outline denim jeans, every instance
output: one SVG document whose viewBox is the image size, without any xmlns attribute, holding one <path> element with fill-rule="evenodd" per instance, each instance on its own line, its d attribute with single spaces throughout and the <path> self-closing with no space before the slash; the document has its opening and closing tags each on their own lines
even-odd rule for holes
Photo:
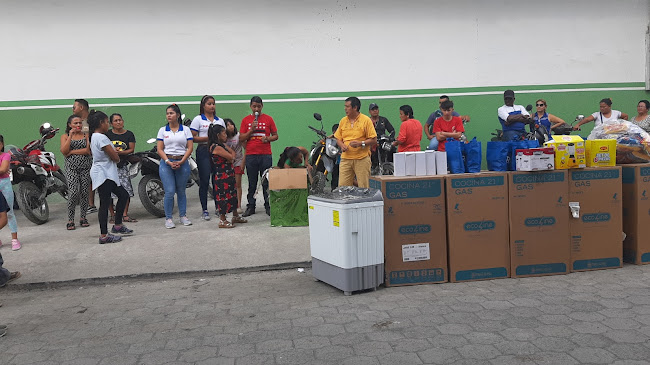
<svg viewBox="0 0 650 365">
<path fill-rule="evenodd" d="M 510 130 L 508 131 L 504 131 L 503 134 L 503 141 L 507 141 L 507 142 L 515 140 L 521 140 L 521 138 L 525 133 L 525 131 Z"/>
<path fill-rule="evenodd" d="M 190 173 L 189 161 L 187 161 L 175 170 L 162 160 L 159 169 L 159 173 L 165 193 L 164 204 L 165 215 L 167 219 L 171 219 L 174 206 L 174 195 L 177 195 L 177 198 L 179 210 L 179 216 L 186 216 L 186 207 L 187 203 L 185 189 Z M 180 160 L 169 160 L 171 161 L 178 161 Z"/>
<path fill-rule="evenodd" d="M 256 206 L 256 200 L 254 196 L 257 186 L 258 179 L 263 173 L 267 169 L 272 167 L 272 155 L 246 155 L 246 170 L 249 184 L 247 197 L 248 201 L 247 208 L 254 210 Z M 265 208 L 269 207 L 268 181 L 264 180 L 262 184 Z"/>
<path fill-rule="evenodd" d="M 428 144 L 427 150 L 432 150 L 436 151 L 438 150 L 439 142 L 435 136 L 430 140 L 429 146 Z"/>
<path fill-rule="evenodd" d="M 202 209 L 202 211 L 207 211 L 207 195 L 210 183 L 212 166 L 211 161 L 211 156 L 208 149 L 207 145 L 198 145 L 196 152 L 196 159 L 199 175 L 199 198 Z"/>
</svg>

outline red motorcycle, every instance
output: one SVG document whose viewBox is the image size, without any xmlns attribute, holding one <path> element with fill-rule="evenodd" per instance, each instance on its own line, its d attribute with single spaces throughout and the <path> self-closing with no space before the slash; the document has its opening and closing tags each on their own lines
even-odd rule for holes
<svg viewBox="0 0 650 365">
<path fill-rule="evenodd" d="M 48 123 L 44 123 L 39 129 L 41 138 L 28 143 L 23 149 L 19 149 L 15 146 L 7 146 L 11 155 L 10 166 L 10 176 L 12 183 L 17 186 L 16 200 L 20 209 L 29 220 L 37 224 L 42 224 L 47 222 L 49 218 L 49 209 L 46 197 L 53 193 L 58 193 L 66 200 L 68 196 L 66 179 L 57 164 L 54 153 L 45 151 L 44 147 L 47 140 L 53 138 L 60 128 L 54 128 Z"/>
</svg>

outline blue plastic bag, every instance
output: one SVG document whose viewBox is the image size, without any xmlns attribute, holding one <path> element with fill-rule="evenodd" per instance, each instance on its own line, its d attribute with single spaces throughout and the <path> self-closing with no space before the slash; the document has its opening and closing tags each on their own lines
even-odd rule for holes
<svg viewBox="0 0 650 365">
<path fill-rule="evenodd" d="M 536 140 L 522 140 L 520 141 L 516 141 L 508 142 L 508 158 L 509 156 L 508 163 L 508 171 L 516 171 L 516 150 L 521 149 L 538 148 L 540 143 Z"/>
<path fill-rule="evenodd" d="M 481 146 L 481 142 L 477 141 L 475 136 L 469 143 L 463 144 L 463 148 L 465 157 L 465 172 L 470 173 L 476 173 L 480 172 L 481 168 L 482 152 Z"/>
<path fill-rule="evenodd" d="M 491 141 L 487 142 L 486 153 L 486 158 L 488 170 L 493 171 L 507 171 L 508 169 L 509 146 L 507 142 Z"/>
<path fill-rule="evenodd" d="M 449 170 L 451 174 L 459 174 L 465 172 L 465 165 L 463 159 L 463 143 L 452 138 L 446 140 L 445 146 L 447 157 L 447 162 Z"/>
</svg>

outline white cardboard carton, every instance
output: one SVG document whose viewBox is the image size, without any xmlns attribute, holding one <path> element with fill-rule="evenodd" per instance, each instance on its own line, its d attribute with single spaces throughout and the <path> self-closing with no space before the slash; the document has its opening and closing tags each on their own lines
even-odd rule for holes
<svg viewBox="0 0 650 365">
<path fill-rule="evenodd" d="M 425 151 L 426 161 L 426 175 L 435 175 L 437 174 L 436 165 L 436 156 L 435 151 L 431 150 L 427 151 Z"/>
<path fill-rule="evenodd" d="M 393 155 L 394 167 L 394 176 L 406 176 L 406 158 L 405 153 L 396 153 Z"/>
<path fill-rule="evenodd" d="M 436 161 L 436 165 L 437 175 L 447 175 L 447 156 L 446 152 L 436 151 L 435 150 Z"/>
<path fill-rule="evenodd" d="M 404 174 L 407 176 L 416 176 L 416 153 L 412 152 L 405 152 L 406 173 Z"/>
<path fill-rule="evenodd" d="M 416 156 L 416 176 L 426 176 L 427 174 L 426 158 L 426 154 L 423 150 L 419 152 L 413 152 Z"/>
</svg>

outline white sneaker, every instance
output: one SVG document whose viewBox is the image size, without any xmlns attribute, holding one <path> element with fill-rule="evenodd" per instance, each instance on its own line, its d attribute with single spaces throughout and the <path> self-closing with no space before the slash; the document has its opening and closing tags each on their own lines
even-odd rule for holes
<svg viewBox="0 0 650 365">
<path fill-rule="evenodd" d="M 166 219 L 165 222 L 165 226 L 168 230 L 169 229 L 175 228 L 175 225 L 172 219 Z"/>
<path fill-rule="evenodd" d="M 209 221 L 211 218 L 209 213 L 206 209 L 202 214 L 202 218 L 207 221 Z"/>
<path fill-rule="evenodd" d="M 180 223 L 184 225 L 184 226 L 188 226 L 192 225 L 192 222 L 185 216 L 181 217 L 180 218 Z"/>
</svg>

